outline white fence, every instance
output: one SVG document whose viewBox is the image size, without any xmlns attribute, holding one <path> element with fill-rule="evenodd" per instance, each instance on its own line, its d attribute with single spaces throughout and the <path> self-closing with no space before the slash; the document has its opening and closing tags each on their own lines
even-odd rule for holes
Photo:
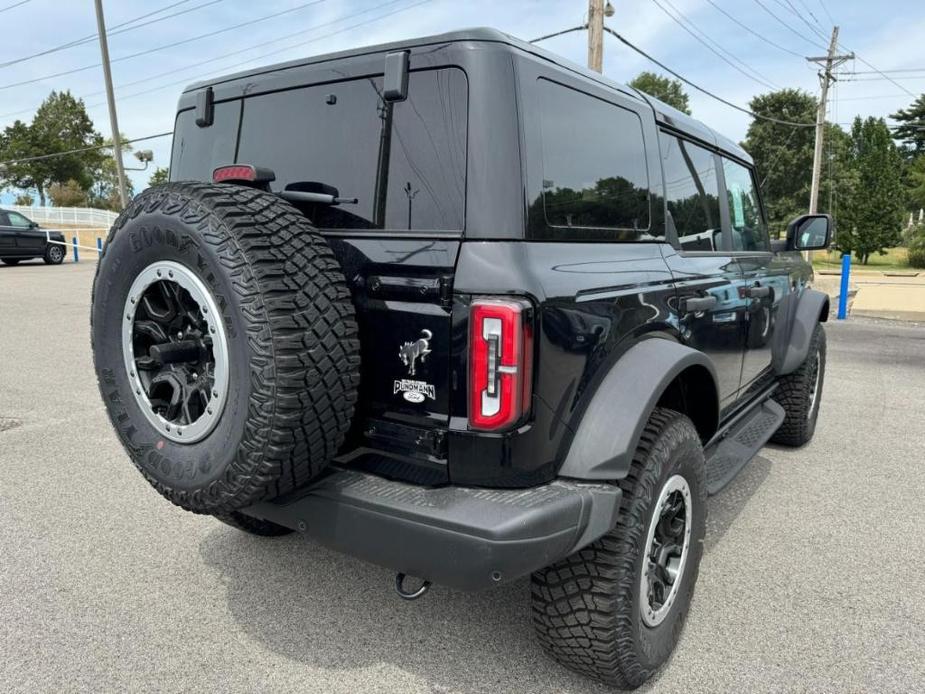
<svg viewBox="0 0 925 694">
<path fill-rule="evenodd" d="M 65 224 L 109 228 L 113 223 L 118 215 L 111 211 L 89 208 L 24 206 L 10 205 L 3 205 L 2 209 L 19 212 L 33 221 L 43 225 L 58 225 Z"/>
</svg>

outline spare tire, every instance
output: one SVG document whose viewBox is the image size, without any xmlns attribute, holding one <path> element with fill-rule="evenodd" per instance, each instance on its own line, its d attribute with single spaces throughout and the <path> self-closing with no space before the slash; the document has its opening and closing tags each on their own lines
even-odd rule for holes
<svg viewBox="0 0 925 694">
<path fill-rule="evenodd" d="M 112 424 L 133 462 L 160 494 L 189 511 L 221 515 L 293 490 L 317 476 L 341 446 L 353 416 L 359 380 L 359 346 L 354 308 L 343 273 L 326 241 L 294 207 L 270 193 L 235 185 L 188 182 L 153 187 L 135 198 L 115 221 L 98 265 L 92 293 L 91 336 L 99 388 Z"/>
</svg>

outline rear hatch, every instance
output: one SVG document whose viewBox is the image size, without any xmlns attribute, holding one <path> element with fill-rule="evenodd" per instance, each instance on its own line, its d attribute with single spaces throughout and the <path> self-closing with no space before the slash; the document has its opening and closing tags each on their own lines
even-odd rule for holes
<svg viewBox="0 0 925 694">
<path fill-rule="evenodd" d="M 445 435 L 451 412 L 451 290 L 459 243 L 464 228 L 467 154 L 468 88 L 465 72 L 455 66 L 409 71 L 406 99 L 385 101 L 382 74 L 263 92 L 259 82 L 249 85 L 245 97 L 217 101 L 209 106 L 209 126 L 202 127 L 202 107 L 180 112 L 177 119 L 170 178 L 208 180 L 214 167 L 237 162 L 273 170 L 272 191 L 322 193 L 349 200 L 337 205 L 288 198 L 320 228 L 334 250 L 352 290 L 358 314 L 362 354 L 361 388 L 355 427 L 340 461 L 421 483 L 446 481 Z"/>
</svg>

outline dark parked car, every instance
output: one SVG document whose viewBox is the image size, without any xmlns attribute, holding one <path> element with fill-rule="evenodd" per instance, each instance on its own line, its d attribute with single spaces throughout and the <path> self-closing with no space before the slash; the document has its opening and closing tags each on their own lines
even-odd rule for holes
<svg viewBox="0 0 925 694">
<path fill-rule="evenodd" d="M 60 232 L 54 231 L 46 232 L 37 224 L 18 212 L 0 209 L 0 261 L 8 265 L 15 265 L 22 261 L 40 257 L 48 264 L 60 264 L 66 255 L 65 237 Z"/>
<path fill-rule="evenodd" d="M 618 686 L 638 686 L 664 663 L 677 643 L 691 603 L 703 548 L 707 496 L 726 485 L 768 440 L 798 447 L 813 438 L 823 390 L 829 298 L 811 287 L 814 272 L 799 251 L 828 245 L 832 220 L 822 214 L 794 219 L 785 241 L 771 241 L 751 157 L 735 143 L 662 103 L 497 31 L 478 29 L 295 61 L 193 85 L 179 99 L 169 182 L 140 194 L 116 220 L 96 272 L 91 329 L 100 393 L 130 459 L 157 491 L 176 505 L 260 536 L 302 531 L 339 550 L 394 569 L 399 595 L 417 599 L 432 582 L 477 591 L 532 575 L 533 619 L 541 645 L 563 664 Z"/>
</svg>

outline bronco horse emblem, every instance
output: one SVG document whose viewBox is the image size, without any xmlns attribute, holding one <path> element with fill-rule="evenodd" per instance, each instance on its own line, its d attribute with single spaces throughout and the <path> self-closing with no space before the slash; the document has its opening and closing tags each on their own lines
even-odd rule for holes
<svg viewBox="0 0 925 694">
<path fill-rule="evenodd" d="M 431 330 L 423 329 L 420 338 L 414 341 L 404 342 L 399 351 L 399 355 L 404 365 L 409 367 L 409 375 L 414 377 L 416 360 L 420 359 L 422 363 L 431 351 L 429 348 L 429 341 L 433 336 Z"/>
</svg>

